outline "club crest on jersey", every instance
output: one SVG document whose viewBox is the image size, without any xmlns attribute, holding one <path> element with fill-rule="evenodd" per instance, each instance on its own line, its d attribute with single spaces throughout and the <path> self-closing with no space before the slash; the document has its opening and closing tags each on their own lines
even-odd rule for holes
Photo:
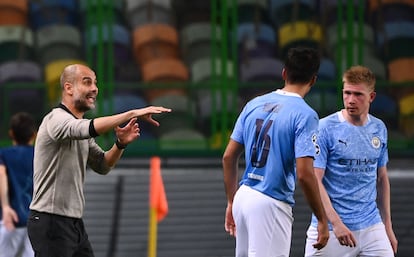
<svg viewBox="0 0 414 257">
<path fill-rule="evenodd" d="M 380 147 L 381 143 L 380 139 L 378 137 L 374 136 L 371 141 L 372 146 L 376 149 L 378 149 Z"/>
</svg>

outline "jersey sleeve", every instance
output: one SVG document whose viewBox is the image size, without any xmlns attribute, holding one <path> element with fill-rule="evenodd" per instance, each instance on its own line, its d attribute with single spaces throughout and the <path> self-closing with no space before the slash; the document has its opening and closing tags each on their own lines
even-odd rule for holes
<svg viewBox="0 0 414 257">
<path fill-rule="evenodd" d="M 317 135 L 317 139 L 316 143 L 318 148 L 318 151 L 315 157 L 314 163 L 314 167 L 317 168 L 326 169 L 327 162 L 328 156 L 328 134 L 325 128 L 319 126 L 319 129 Z"/>
<path fill-rule="evenodd" d="M 310 157 L 314 158 L 317 151 L 316 142 L 318 123 L 318 117 L 316 113 L 312 112 L 308 112 L 304 115 L 300 115 L 296 122 L 297 122 L 295 133 L 295 158 L 304 157 Z"/>
<path fill-rule="evenodd" d="M 387 145 L 388 139 L 387 130 L 385 124 L 383 124 L 383 130 L 382 128 L 383 133 L 382 134 L 383 138 L 382 141 L 381 152 L 380 156 L 378 160 L 378 167 L 383 167 L 387 165 L 389 159 L 388 152 L 388 143 Z"/>
</svg>

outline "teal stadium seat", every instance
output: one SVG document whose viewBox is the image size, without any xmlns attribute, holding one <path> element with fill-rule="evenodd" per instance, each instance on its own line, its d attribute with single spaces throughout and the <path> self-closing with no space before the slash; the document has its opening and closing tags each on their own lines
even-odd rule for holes
<svg viewBox="0 0 414 257">
<path fill-rule="evenodd" d="M 26 26 L 22 25 L 4 25 L 0 27 L 0 53 L 1 51 L 0 59 L 0 63 L 3 62 L 17 60 L 35 60 L 34 49 L 34 36 L 32 30 Z"/>
<path fill-rule="evenodd" d="M 316 15 L 317 15 L 316 4 L 317 1 L 311 0 L 270 0 L 269 6 L 270 4 L 269 12 L 272 22 L 275 26 L 277 28 L 281 26 L 286 23 L 293 21 L 305 21 L 314 20 Z"/>
<path fill-rule="evenodd" d="M 83 54 L 82 47 L 83 49 L 81 34 L 78 28 L 71 25 L 67 25 L 53 24 L 43 26 L 35 32 L 36 38 L 36 52 L 37 58 L 42 65 L 46 65 L 51 62 L 62 59 L 83 59 Z"/>
<path fill-rule="evenodd" d="M 187 25 L 182 28 L 179 32 L 179 39 L 180 45 L 181 55 L 186 65 L 190 67 L 198 60 L 212 56 L 212 44 L 216 44 L 216 51 L 219 52 L 220 50 L 221 34 L 221 30 L 219 26 L 212 27 L 211 22 L 195 22 Z M 214 37 L 212 33 L 216 33 Z M 215 32 L 211 31 L 214 30 Z"/>
</svg>

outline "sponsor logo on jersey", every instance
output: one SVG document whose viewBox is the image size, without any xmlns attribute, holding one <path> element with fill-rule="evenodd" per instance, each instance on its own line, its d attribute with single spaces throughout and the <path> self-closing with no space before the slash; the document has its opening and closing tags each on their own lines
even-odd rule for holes
<svg viewBox="0 0 414 257">
<path fill-rule="evenodd" d="M 249 173 L 247 174 L 248 178 L 255 180 L 263 181 L 264 180 L 264 176 L 252 173 Z"/>
</svg>

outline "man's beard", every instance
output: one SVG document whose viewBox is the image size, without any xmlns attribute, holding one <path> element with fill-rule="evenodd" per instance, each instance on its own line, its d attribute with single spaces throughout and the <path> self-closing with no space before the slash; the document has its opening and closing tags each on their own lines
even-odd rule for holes
<svg viewBox="0 0 414 257">
<path fill-rule="evenodd" d="M 77 110 L 81 112 L 85 112 L 91 110 L 92 108 L 84 101 L 80 99 L 76 99 L 78 100 L 75 100 L 75 107 Z"/>
</svg>

